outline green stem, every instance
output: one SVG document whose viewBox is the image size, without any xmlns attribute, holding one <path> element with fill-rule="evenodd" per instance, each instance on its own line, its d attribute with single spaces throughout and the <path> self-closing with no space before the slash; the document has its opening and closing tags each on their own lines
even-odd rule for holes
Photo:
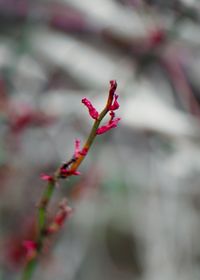
<svg viewBox="0 0 200 280">
<path fill-rule="evenodd" d="M 40 235 L 44 230 L 46 221 L 46 210 L 49 203 L 53 194 L 55 187 L 55 179 L 53 180 L 48 182 L 47 188 L 45 188 L 45 190 L 43 194 L 39 204 L 38 215 L 38 223 Z"/>
<path fill-rule="evenodd" d="M 39 203 L 38 214 L 38 229 L 39 233 L 38 234 L 38 238 L 36 242 L 38 247 L 37 250 L 38 255 L 41 251 L 43 246 L 43 241 L 45 237 L 44 234 L 44 232 L 46 224 L 46 210 L 49 203 L 53 194 L 53 192 L 55 188 L 55 181 L 53 180 L 54 181 L 49 181 L 48 184 L 43 193 L 41 199 Z M 35 258 L 28 261 L 24 269 L 22 280 L 30 280 L 36 268 L 37 264 L 37 259 Z"/>
<path fill-rule="evenodd" d="M 30 280 L 32 276 L 37 264 L 37 260 L 35 259 L 33 259 L 29 261 L 25 267 L 23 272 L 22 279 L 23 280 Z"/>
</svg>

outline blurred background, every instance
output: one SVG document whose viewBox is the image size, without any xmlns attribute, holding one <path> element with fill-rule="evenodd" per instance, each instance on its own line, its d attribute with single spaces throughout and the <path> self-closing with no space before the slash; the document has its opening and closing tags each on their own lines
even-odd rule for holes
<svg viewBox="0 0 200 280">
<path fill-rule="evenodd" d="M 14 280 L 20 276 L 25 258 L 25 252 L 21 242 L 35 237 L 35 226 L 34 217 L 38 200 L 46 184 L 40 180 L 40 173 L 51 174 L 61 163 L 71 158 L 74 148 L 74 140 L 79 137 L 83 144 L 92 125 L 87 110 L 80 102 L 83 97 L 90 98 L 99 110 L 106 102 L 110 79 L 117 79 L 121 105 L 118 114 L 122 119 L 119 127 L 97 138 L 90 152 L 80 168 L 82 175 L 63 182 L 57 189 L 48 214 L 53 217 L 61 197 L 68 197 L 69 203 L 74 209 L 73 215 L 60 232 L 49 241 L 49 248 L 42 258 L 34 279 L 43 280 L 113 280 L 173 280 L 177 279 L 188 280 L 200 279 L 200 76 L 200 2 L 196 0 L 57 0 L 0 0 L 0 184 L 0 280 Z"/>
</svg>

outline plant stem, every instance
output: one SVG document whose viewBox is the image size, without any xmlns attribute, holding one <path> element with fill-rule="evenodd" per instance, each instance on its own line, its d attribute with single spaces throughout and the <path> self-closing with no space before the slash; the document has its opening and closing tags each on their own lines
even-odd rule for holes
<svg viewBox="0 0 200 280">
<path fill-rule="evenodd" d="M 25 266 L 22 278 L 22 280 L 29 280 L 31 279 L 36 268 L 38 263 L 37 259 L 43 248 L 43 245 L 45 237 L 45 232 L 47 220 L 46 218 L 47 214 L 47 208 L 50 202 L 53 195 L 54 189 L 55 191 L 55 186 L 59 179 L 59 170 L 61 169 L 58 169 L 52 178 L 52 180 L 48 181 L 47 187 L 45 189 L 40 200 L 38 208 L 38 215 L 37 219 L 38 225 L 38 237 L 36 241 L 37 245 L 37 256 L 30 260 L 29 260 Z M 96 136 L 96 132 L 103 118 L 104 118 L 108 111 L 108 102 L 107 100 L 107 104 L 100 114 L 97 120 L 95 120 L 89 135 L 83 147 L 88 152 Z M 86 155 L 82 155 L 80 154 L 76 160 L 72 163 L 70 169 L 69 167 L 69 172 L 74 171 L 76 171 L 84 159 Z"/>
</svg>

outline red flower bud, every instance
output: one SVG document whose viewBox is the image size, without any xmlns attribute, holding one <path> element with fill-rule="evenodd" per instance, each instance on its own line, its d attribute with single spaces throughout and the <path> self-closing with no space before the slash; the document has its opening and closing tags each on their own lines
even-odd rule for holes
<svg viewBox="0 0 200 280">
<path fill-rule="evenodd" d="M 88 151 L 88 149 L 86 148 L 82 148 L 84 149 L 80 150 L 80 141 L 81 140 L 77 139 L 75 141 L 75 149 L 74 156 L 76 160 L 79 156 L 79 155 L 83 156 L 87 156 L 86 155 Z"/>
<path fill-rule="evenodd" d="M 65 178 L 69 176 L 74 175 L 76 176 L 82 174 L 78 171 L 74 170 L 70 170 L 62 167 L 61 169 L 60 167 L 60 178 Z"/>
<path fill-rule="evenodd" d="M 117 84 L 116 80 L 111 80 L 110 83 L 109 98 L 112 98 L 113 99 L 114 94 L 117 88 Z"/>
<path fill-rule="evenodd" d="M 115 118 L 117 119 L 111 119 L 105 126 L 101 126 L 101 127 L 97 129 L 96 134 L 99 135 L 104 133 L 108 131 L 113 128 L 117 127 L 117 125 L 120 120 L 120 118 Z"/>
<path fill-rule="evenodd" d="M 55 180 L 52 178 L 54 177 L 46 174 L 41 174 L 40 178 L 45 181 L 53 182 L 51 181 Z"/>
<path fill-rule="evenodd" d="M 75 141 L 75 146 L 74 157 L 77 158 L 78 158 L 80 151 L 80 141 L 81 140 L 77 139 Z"/>
<path fill-rule="evenodd" d="M 82 101 L 83 104 L 88 108 L 89 112 L 89 113 L 92 118 L 97 120 L 99 116 L 99 113 L 98 112 L 87 98 L 83 98 Z"/>
<path fill-rule="evenodd" d="M 65 199 L 63 199 L 60 204 L 59 206 L 60 210 L 57 213 L 54 219 L 52 224 L 51 224 L 47 230 L 48 233 L 54 233 L 58 231 L 63 225 L 65 221 L 65 220 L 69 218 L 73 210 L 72 209 L 68 204 L 67 200 Z"/>
<path fill-rule="evenodd" d="M 23 246 L 24 246 L 27 252 L 27 260 L 31 260 L 32 259 L 36 256 L 37 252 L 37 246 L 36 242 L 35 242 L 31 240 L 24 240 L 23 242 Z"/>
<path fill-rule="evenodd" d="M 108 109 L 114 111 L 112 110 L 117 110 L 120 106 L 117 100 L 118 99 L 118 95 L 114 94 L 113 99 L 114 97 L 114 100 L 112 104 L 110 105 Z"/>
</svg>

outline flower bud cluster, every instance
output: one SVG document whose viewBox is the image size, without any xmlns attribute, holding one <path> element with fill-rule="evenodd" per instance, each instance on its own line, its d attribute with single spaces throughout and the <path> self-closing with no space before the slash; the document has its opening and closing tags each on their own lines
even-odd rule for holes
<svg viewBox="0 0 200 280">
<path fill-rule="evenodd" d="M 102 126 L 97 129 L 96 134 L 99 135 L 104 133 L 113 128 L 117 127 L 118 123 L 120 120 L 120 118 L 115 118 L 115 115 L 114 111 L 117 110 L 120 106 L 118 102 L 118 95 L 115 93 L 117 88 L 117 84 L 115 80 L 111 80 L 110 83 L 110 87 L 108 101 L 106 107 L 107 111 L 110 112 L 110 119 L 107 123 L 107 124 Z M 93 119 L 98 120 L 100 116 L 100 115 L 96 109 L 92 104 L 87 98 L 83 98 L 82 101 L 83 104 L 88 108 L 89 114 Z"/>
</svg>

